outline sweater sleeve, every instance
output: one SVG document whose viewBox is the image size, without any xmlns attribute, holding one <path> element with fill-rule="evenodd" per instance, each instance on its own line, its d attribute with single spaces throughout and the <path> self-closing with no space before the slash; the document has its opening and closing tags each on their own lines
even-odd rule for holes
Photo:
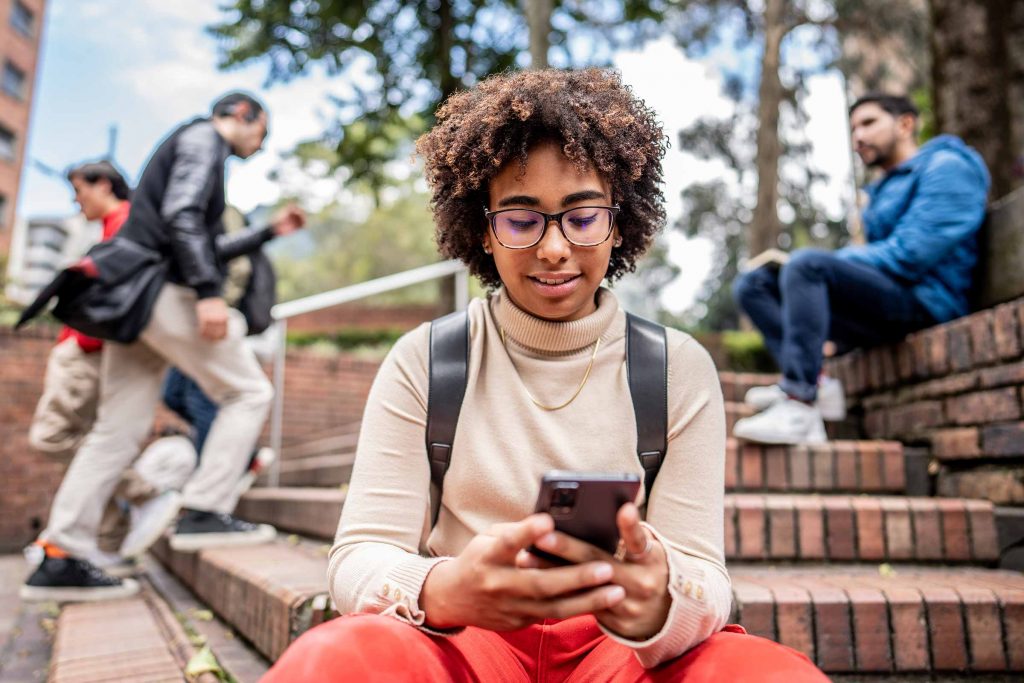
<svg viewBox="0 0 1024 683">
<path fill-rule="evenodd" d="M 374 613 L 393 616 L 416 626 L 423 626 L 426 616 L 419 604 L 419 595 L 427 575 L 434 565 L 448 558 L 420 555 L 422 540 L 428 531 L 430 476 L 423 442 L 427 401 L 427 353 L 429 326 L 425 324 L 402 338 L 383 362 L 367 399 L 350 485 L 329 560 L 328 577 L 331 596 L 341 613 Z"/>
<path fill-rule="evenodd" d="M 724 405 L 717 371 L 708 353 L 693 338 L 686 337 L 682 344 L 669 348 L 669 428 L 667 453 L 647 506 L 646 526 L 665 549 L 669 566 L 669 591 L 672 603 L 662 630 L 646 641 L 628 640 L 602 628 L 613 640 L 633 649 L 642 666 L 650 668 L 680 655 L 722 628 L 728 620 L 732 603 L 731 583 L 724 563 L 724 482 L 725 426 Z"/>
</svg>

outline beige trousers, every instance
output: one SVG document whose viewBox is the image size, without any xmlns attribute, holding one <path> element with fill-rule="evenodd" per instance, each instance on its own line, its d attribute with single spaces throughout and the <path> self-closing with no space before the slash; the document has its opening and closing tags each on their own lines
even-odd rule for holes
<svg viewBox="0 0 1024 683">
<path fill-rule="evenodd" d="M 227 337 L 214 343 L 200 338 L 195 310 L 196 295 L 191 289 L 167 283 L 159 295 L 150 320 L 137 342 L 130 344 L 105 343 L 102 353 L 100 397 L 97 421 L 72 460 L 52 505 L 48 525 L 40 537 L 79 557 L 96 551 L 97 535 L 103 510 L 122 474 L 139 453 L 140 447 L 149 431 L 160 396 L 163 377 L 169 362 L 194 379 L 209 397 L 220 407 L 204 446 L 201 464 L 183 488 L 183 505 L 188 508 L 231 513 L 237 501 L 234 491 L 261 431 L 274 392 L 252 352 L 244 342 L 245 324 L 241 314 L 231 309 Z"/>
<path fill-rule="evenodd" d="M 70 459 L 95 421 L 99 391 L 101 353 L 84 353 L 74 338 L 69 338 L 53 347 L 49 355 L 45 372 L 43 393 L 37 405 L 29 431 L 29 442 L 32 447 L 64 462 Z"/>
</svg>

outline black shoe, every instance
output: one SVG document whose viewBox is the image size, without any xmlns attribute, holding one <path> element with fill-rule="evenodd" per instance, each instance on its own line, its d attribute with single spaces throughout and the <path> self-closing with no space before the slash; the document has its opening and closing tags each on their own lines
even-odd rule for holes
<svg viewBox="0 0 1024 683">
<path fill-rule="evenodd" d="M 170 540 L 171 548 L 180 551 L 193 551 L 212 547 L 225 546 L 250 545 L 268 542 L 275 538 L 276 532 L 273 526 L 262 524 L 254 524 L 240 520 L 228 514 L 189 509 L 185 509 Z"/>
<path fill-rule="evenodd" d="M 67 602 L 104 600 L 131 597 L 139 592 L 139 584 L 132 579 L 123 579 L 112 577 L 87 561 L 71 557 L 60 558 L 45 557 L 33 573 L 20 588 L 20 596 L 23 600 L 32 602 L 45 601 Z"/>
</svg>

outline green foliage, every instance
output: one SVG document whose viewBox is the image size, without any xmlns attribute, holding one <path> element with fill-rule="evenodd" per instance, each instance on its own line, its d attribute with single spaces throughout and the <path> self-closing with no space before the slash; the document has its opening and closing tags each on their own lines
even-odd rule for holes
<svg viewBox="0 0 1024 683">
<path fill-rule="evenodd" d="M 396 191 L 398 196 L 377 206 L 364 221 L 353 220 L 351 207 L 333 203 L 311 219 L 305 236 L 314 243 L 310 255 L 275 257 L 275 265 L 278 275 L 278 296 L 281 302 L 334 289 L 436 262 L 439 258 L 433 238 L 433 225 L 426 195 L 407 186 Z M 404 301 L 436 301 L 436 285 L 428 285 L 401 292 L 397 297 Z"/>
<path fill-rule="evenodd" d="M 758 159 L 754 155 L 758 122 L 757 81 L 750 76 L 749 61 L 742 56 L 763 49 L 764 20 L 763 3 L 746 0 L 685 0 L 675 3 L 680 12 L 672 27 L 677 42 L 690 56 L 705 56 L 722 43 L 731 41 L 733 50 L 740 55 L 735 71 L 725 73 L 724 93 L 736 104 L 732 117 L 722 120 L 702 118 L 679 134 L 679 148 L 704 160 L 719 160 L 728 170 L 730 179 L 693 183 L 682 191 L 684 215 L 676 227 L 688 235 L 708 237 L 715 246 L 714 265 L 695 306 L 685 317 L 690 320 L 700 319 L 702 329 L 723 330 L 738 327 L 739 315 L 730 290 L 746 250 L 746 235 L 753 217 Z M 787 2 L 780 74 L 786 92 L 782 104 L 783 120 L 789 123 L 779 131 L 783 154 L 780 160 L 779 211 L 782 224 L 777 247 L 788 250 L 809 246 L 837 249 L 849 238 L 844 220 L 830 217 L 814 198 L 813 189 L 831 181 L 810 162 L 814 142 L 803 134 L 809 120 L 804 104 L 809 76 L 837 68 L 874 87 L 888 72 L 847 51 L 848 39 L 869 47 L 883 40 L 890 49 L 905 35 L 909 50 L 921 45 L 920 30 L 924 25 L 919 7 L 901 0 L 830 0 L 818 3 Z M 904 24 L 893 24 L 896 17 L 907 20 Z"/>
<path fill-rule="evenodd" d="M 437 105 L 458 89 L 470 87 L 487 75 L 525 65 L 529 43 L 527 24 L 518 0 L 319 0 L 315 2 L 287 0 L 230 0 L 222 6 L 223 20 L 208 29 L 221 43 L 221 69 L 258 61 L 268 65 L 267 83 L 286 81 L 320 68 L 343 79 L 349 91 L 334 98 L 338 115 L 321 137 L 302 146 L 304 155 L 317 155 L 309 147 L 323 144 L 334 167 L 349 168 L 350 179 L 377 194 L 389 184 L 385 163 L 408 153 L 410 141 L 430 125 Z M 623 45 L 634 47 L 660 32 L 666 0 L 585 3 L 556 0 L 549 37 L 554 55 L 552 63 L 567 66 L 607 62 L 613 48 Z M 591 54 L 578 55 L 579 45 L 591 45 Z"/>
<path fill-rule="evenodd" d="M 379 348 L 390 348 L 406 332 L 401 329 L 386 328 L 378 329 L 347 328 L 328 333 L 293 330 L 288 332 L 287 339 L 289 346 L 307 347 L 319 344 L 327 344 L 339 350 L 352 350 L 366 347 Z"/>
<path fill-rule="evenodd" d="M 723 332 L 721 336 L 721 343 L 726 353 L 728 369 L 739 372 L 774 372 L 778 370 L 764 343 L 762 336 L 758 332 L 732 330 Z"/>
<path fill-rule="evenodd" d="M 913 91 L 911 98 L 920 113 L 919 122 L 918 141 L 921 145 L 934 137 L 938 134 L 935 121 L 935 115 L 930 88 L 921 87 Z"/>
</svg>

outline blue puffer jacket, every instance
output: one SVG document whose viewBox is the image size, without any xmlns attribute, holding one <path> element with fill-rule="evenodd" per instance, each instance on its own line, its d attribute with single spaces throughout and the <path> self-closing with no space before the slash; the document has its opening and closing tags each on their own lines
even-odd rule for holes
<svg viewBox="0 0 1024 683">
<path fill-rule="evenodd" d="M 891 170 L 882 179 L 865 188 L 871 201 L 862 214 L 868 245 L 846 247 L 836 252 L 842 257 L 864 263 L 912 285 L 914 294 L 937 322 L 944 322 L 968 313 L 968 295 L 977 258 L 977 233 L 984 219 L 990 176 L 979 154 L 957 137 L 942 134 L 923 145 L 915 156 Z"/>
</svg>

